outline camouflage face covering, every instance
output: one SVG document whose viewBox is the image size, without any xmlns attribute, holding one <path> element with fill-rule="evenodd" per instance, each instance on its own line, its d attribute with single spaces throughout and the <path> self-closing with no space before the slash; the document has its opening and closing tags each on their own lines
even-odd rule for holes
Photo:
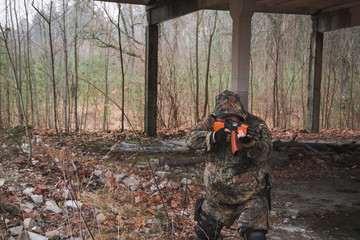
<svg viewBox="0 0 360 240">
<path fill-rule="evenodd" d="M 243 118 L 244 119 L 246 119 L 247 115 L 245 110 L 240 100 L 240 96 L 235 93 L 228 90 L 227 90 L 216 96 L 216 101 L 215 108 L 211 114 L 217 117 L 223 117 L 229 115 L 237 115 Z"/>
</svg>

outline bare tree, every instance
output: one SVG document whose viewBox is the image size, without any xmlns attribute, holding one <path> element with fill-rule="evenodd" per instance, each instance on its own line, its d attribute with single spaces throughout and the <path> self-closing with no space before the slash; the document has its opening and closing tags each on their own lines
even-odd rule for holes
<svg viewBox="0 0 360 240">
<path fill-rule="evenodd" d="M 63 26 L 62 24 L 63 38 L 64 59 L 64 70 L 65 70 L 64 74 L 64 78 L 63 99 L 63 116 L 64 126 L 67 132 L 69 130 L 69 126 L 68 111 L 68 102 L 69 96 L 68 91 L 69 87 L 69 83 L 68 76 L 69 78 L 68 61 L 68 56 L 67 29 L 67 25 L 66 18 L 67 14 L 66 13 L 68 9 L 68 0 L 64 0 L 62 1 L 63 9 L 62 20 Z"/>
<path fill-rule="evenodd" d="M 117 20 L 115 23 L 115 21 L 109 14 L 105 7 L 103 8 L 109 20 L 116 28 L 118 35 L 118 46 L 120 59 L 121 71 L 122 82 L 121 87 L 122 96 L 121 111 L 122 112 L 121 119 L 121 129 L 122 133 L 124 131 L 125 113 L 125 74 L 124 70 L 123 51 L 121 37 L 122 33 L 121 32 L 121 20 L 122 20 L 124 28 L 125 28 L 126 36 L 129 36 L 128 31 L 126 25 L 126 23 L 121 10 L 121 4 L 117 4 L 118 12 L 117 16 Z"/>
<path fill-rule="evenodd" d="M 196 73 L 196 77 L 195 82 L 196 80 L 195 99 L 195 115 L 194 117 L 196 122 L 200 120 L 199 117 L 199 30 L 200 24 L 203 18 L 204 11 L 200 11 L 202 12 L 197 12 L 196 21 L 196 33 L 195 42 L 195 59 L 196 65 L 195 63 Z"/>
<path fill-rule="evenodd" d="M 205 96 L 203 112 L 202 118 L 204 118 L 206 116 L 208 103 L 209 95 L 209 77 L 210 67 L 211 53 L 211 49 L 214 36 L 218 19 L 218 13 L 219 12 L 215 11 L 213 26 L 214 27 L 210 28 L 210 32 L 208 41 L 207 60 L 206 70 L 205 77 Z"/>
<path fill-rule="evenodd" d="M 49 45 L 50 49 L 51 65 L 51 78 L 52 82 L 53 100 L 53 104 L 54 124 L 56 132 L 57 133 L 59 133 L 58 125 L 57 108 L 57 98 L 56 89 L 55 68 L 55 58 L 53 46 L 52 25 L 52 19 L 53 1 L 50 2 L 49 17 L 46 17 L 38 8 L 33 5 L 35 4 L 32 5 L 37 12 L 38 12 L 48 25 Z"/>
<path fill-rule="evenodd" d="M 104 130 L 108 130 L 108 125 L 109 105 L 109 98 L 106 96 L 109 96 L 109 86 L 108 80 L 109 64 L 109 60 L 110 56 L 109 55 L 110 50 L 111 49 L 107 48 L 105 50 L 105 70 L 104 68 L 105 74 L 105 89 L 104 93 L 105 93 L 104 101 L 104 105 L 103 122 L 102 129 Z M 108 39 L 110 34 L 111 33 L 108 33 Z"/>
<path fill-rule="evenodd" d="M 74 110 L 75 130 L 78 131 L 79 131 L 79 127 L 78 108 L 78 89 L 79 83 L 78 64 L 78 15 L 79 1 L 77 0 L 75 2 L 75 18 L 74 37 L 74 62 L 75 74 L 75 78 L 74 97 Z"/>
</svg>

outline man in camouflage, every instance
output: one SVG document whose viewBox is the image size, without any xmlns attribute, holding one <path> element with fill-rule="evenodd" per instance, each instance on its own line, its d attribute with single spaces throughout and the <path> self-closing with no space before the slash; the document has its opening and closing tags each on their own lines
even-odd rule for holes
<svg viewBox="0 0 360 240">
<path fill-rule="evenodd" d="M 216 103 L 215 108 L 211 114 L 200 121 L 194 128 L 190 130 L 186 137 L 186 145 L 192 149 L 207 149 L 208 155 L 204 175 L 204 181 L 207 192 L 205 198 L 197 200 L 195 218 L 198 223 L 195 230 L 198 239 L 208 239 L 213 240 L 221 238 L 221 230 L 224 225 L 227 229 L 236 221 L 239 232 L 246 240 L 264 240 L 269 227 L 268 222 L 268 203 L 264 193 L 264 189 L 266 184 L 265 177 L 268 168 L 267 163 L 272 151 L 272 146 L 271 133 L 263 120 L 245 111 L 241 103 L 238 95 L 230 91 L 225 91 L 216 97 Z M 230 130 L 222 128 L 214 133 L 213 128 L 214 121 L 225 121 L 228 119 L 238 121 L 242 121 L 260 133 L 262 137 L 254 137 L 240 133 L 237 135 L 240 145 L 241 152 L 235 157 L 232 153 L 229 135 Z"/>
</svg>

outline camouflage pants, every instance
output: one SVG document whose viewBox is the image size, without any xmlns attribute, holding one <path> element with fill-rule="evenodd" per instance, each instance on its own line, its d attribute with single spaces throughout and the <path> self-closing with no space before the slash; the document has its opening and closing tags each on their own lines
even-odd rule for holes
<svg viewBox="0 0 360 240">
<path fill-rule="evenodd" d="M 205 214 L 209 215 L 219 222 L 223 223 L 226 228 L 228 228 L 236 221 L 238 229 L 240 234 L 244 232 L 248 228 L 267 231 L 269 229 L 268 216 L 268 204 L 266 198 L 261 196 L 256 196 L 242 204 L 230 205 L 218 203 L 206 198 L 202 205 L 202 210 Z"/>
</svg>

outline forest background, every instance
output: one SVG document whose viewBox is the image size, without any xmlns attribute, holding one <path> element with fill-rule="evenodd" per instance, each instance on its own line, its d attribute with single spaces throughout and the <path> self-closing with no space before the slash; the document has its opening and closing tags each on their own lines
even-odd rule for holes
<svg viewBox="0 0 360 240">
<path fill-rule="evenodd" d="M 135 129 L 142 129 L 144 124 L 145 27 L 147 23 L 145 8 L 141 6 L 90 1 L 68 0 L 57 1 L 1 0 L 0 9 L 0 129 L 7 129 L 19 124 L 28 123 L 35 127 L 62 130 L 91 130 L 130 129 L 129 122 L 125 120 L 126 115 Z M 232 21 L 228 12 L 218 11 L 200 11 L 161 24 L 159 36 L 158 103 L 158 129 L 182 129 L 193 126 L 196 121 L 210 112 L 214 105 L 214 96 L 231 86 L 231 47 Z M 306 124 L 307 94 L 311 20 L 310 16 L 255 13 L 252 20 L 249 102 L 249 111 L 265 119 L 270 127 L 287 127 L 304 128 Z M 354 27 L 325 33 L 324 38 L 320 124 L 320 128 L 360 128 L 360 27 Z"/>
</svg>

